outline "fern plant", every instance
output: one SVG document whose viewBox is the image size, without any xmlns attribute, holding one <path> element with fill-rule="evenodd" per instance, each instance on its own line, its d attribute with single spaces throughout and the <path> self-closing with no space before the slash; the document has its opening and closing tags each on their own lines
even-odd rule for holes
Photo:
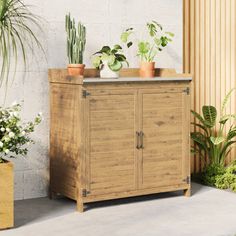
<svg viewBox="0 0 236 236">
<path fill-rule="evenodd" d="M 205 154 L 209 160 L 211 165 L 215 165 L 224 166 L 226 158 L 232 148 L 233 144 L 236 143 L 234 139 L 236 136 L 236 125 L 231 125 L 228 131 L 224 135 L 225 126 L 227 122 L 231 119 L 236 119 L 236 114 L 225 114 L 225 109 L 227 104 L 234 89 L 232 89 L 226 96 L 221 107 L 220 115 L 218 120 L 217 109 L 213 106 L 202 106 L 202 115 L 194 111 L 191 111 L 194 116 L 198 122 L 191 123 L 194 127 L 199 129 L 201 131 L 196 131 L 191 133 L 191 139 L 194 141 L 195 147 L 192 147 L 192 151 L 199 154 L 203 158 Z M 220 129 L 216 130 L 216 124 L 219 123 L 219 128 Z"/>
</svg>

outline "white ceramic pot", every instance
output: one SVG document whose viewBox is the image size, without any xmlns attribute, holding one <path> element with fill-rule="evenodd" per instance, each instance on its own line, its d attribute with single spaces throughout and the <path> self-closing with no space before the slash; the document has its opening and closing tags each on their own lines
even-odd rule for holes
<svg viewBox="0 0 236 236">
<path fill-rule="evenodd" d="M 105 63 L 104 61 L 102 69 L 100 71 L 100 77 L 103 78 L 118 78 L 119 76 L 119 71 L 117 72 L 111 70 L 108 65 L 106 61 Z"/>
</svg>

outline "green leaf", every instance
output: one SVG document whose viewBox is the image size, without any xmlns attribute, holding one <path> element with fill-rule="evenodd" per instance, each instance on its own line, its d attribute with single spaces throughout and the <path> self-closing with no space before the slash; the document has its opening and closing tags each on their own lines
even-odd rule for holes
<svg viewBox="0 0 236 236">
<path fill-rule="evenodd" d="M 142 42 L 139 42 L 138 46 L 138 50 L 140 54 L 147 54 L 149 52 L 150 48 L 150 43 L 149 42 L 145 42 L 141 41 Z"/>
<path fill-rule="evenodd" d="M 162 25 L 157 22 L 157 21 L 154 20 L 152 21 L 156 26 L 157 27 L 162 31 L 163 29 Z"/>
<path fill-rule="evenodd" d="M 203 106 L 202 109 L 203 115 L 206 122 L 205 121 L 205 125 L 206 125 L 211 128 L 212 127 L 215 125 L 217 116 L 217 111 L 215 107 L 213 106 Z"/>
<path fill-rule="evenodd" d="M 27 67 L 27 62 L 26 51 L 29 50 L 33 55 L 36 49 L 40 49 L 44 53 L 43 48 L 37 36 L 36 35 L 35 31 L 43 32 L 41 25 L 41 18 L 33 14 L 30 10 L 29 6 L 24 4 L 22 0 L 1 0 L 0 3 L 0 53 L 2 58 L 0 80 L 0 85 L 1 87 L 4 81 L 6 86 L 8 85 L 9 73 L 11 69 L 14 72 L 13 79 L 15 74 L 18 62 L 18 60 L 22 55 L 22 60 L 24 67 L 25 72 Z"/>
<path fill-rule="evenodd" d="M 158 38 L 154 38 L 154 41 L 157 46 L 160 46 L 161 44 L 161 40 Z"/>
<path fill-rule="evenodd" d="M 233 89 L 231 89 L 227 95 L 225 97 L 222 104 L 221 111 L 221 117 L 225 109 L 231 95 L 235 89 L 234 87 Z"/>
<path fill-rule="evenodd" d="M 225 138 L 220 136 L 218 137 L 210 137 L 211 142 L 215 145 L 218 145 L 225 141 Z"/>
<path fill-rule="evenodd" d="M 232 128 L 231 127 L 227 135 L 227 139 L 228 141 L 234 138 L 235 136 L 236 138 L 236 127 Z"/>
<path fill-rule="evenodd" d="M 101 64 L 101 60 L 100 56 L 93 56 L 92 61 L 93 66 L 98 69 L 99 68 Z"/>
<path fill-rule="evenodd" d="M 221 150 L 220 157 L 221 155 L 221 161 L 223 162 L 227 155 L 226 155 L 228 148 L 230 148 L 235 142 L 236 144 L 236 141 L 226 141 Z"/>
<path fill-rule="evenodd" d="M 174 37 L 176 35 L 174 33 L 170 32 L 164 32 L 171 37 Z"/>
<path fill-rule="evenodd" d="M 122 54 L 117 54 L 119 53 L 115 54 L 116 59 L 121 62 L 122 62 L 126 61 L 126 57 Z"/>
<path fill-rule="evenodd" d="M 191 112 L 194 116 L 196 118 L 204 125 L 205 125 L 205 122 L 203 117 L 198 113 L 192 110 L 191 111 Z"/>
<path fill-rule="evenodd" d="M 229 115 L 225 115 L 222 117 L 221 118 L 219 122 L 219 123 L 224 124 L 230 119 L 232 118 L 236 119 L 236 115 L 234 114 L 231 115 L 230 113 Z"/>
<path fill-rule="evenodd" d="M 128 49 L 129 48 L 133 45 L 133 42 L 128 42 L 127 45 Z"/>
<path fill-rule="evenodd" d="M 125 43 L 129 42 L 128 41 L 129 36 L 133 33 L 133 28 L 129 28 L 127 29 L 122 33 L 120 38 L 121 40 L 121 42 Z"/>
<path fill-rule="evenodd" d="M 113 71 L 117 72 L 118 71 L 122 68 L 122 63 L 119 61 L 117 60 L 116 59 L 112 65 L 109 65 L 109 68 Z"/>
<path fill-rule="evenodd" d="M 166 47 L 168 44 L 168 38 L 165 36 L 161 36 L 160 41 L 161 39 L 161 45 L 162 47 Z"/>
<path fill-rule="evenodd" d="M 116 44 L 117 45 L 114 45 L 113 49 L 118 50 L 122 50 L 122 47 L 120 45 Z"/>
<path fill-rule="evenodd" d="M 116 59 L 115 55 L 109 55 L 107 58 L 107 62 L 109 66 L 114 64 Z"/>
<path fill-rule="evenodd" d="M 202 134 L 203 133 L 197 132 L 192 132 L 191 134 L 191 138 L 199 147 L 201 149 L 205 151 L 208 151 L 207 142 L 207 137 Z"/>
<path fill-rule="evenodd" d="M 206 127 L 203 125 L 197 123 L 191 122 L 191 124 L 195 126 L 201 128 L 208 136 L 208 131 Z"/>
</svg>

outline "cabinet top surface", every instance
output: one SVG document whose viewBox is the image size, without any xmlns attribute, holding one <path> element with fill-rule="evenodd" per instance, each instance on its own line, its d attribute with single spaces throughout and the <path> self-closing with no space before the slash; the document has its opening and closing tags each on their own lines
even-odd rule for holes
<svg viewBox="0 0 236 236">
<path fill-rule="evenodd" d="M 99 78 L 99 71 L 92 69 L 85 69 L 84 73 L 84 77 L 82 76 L 69 76 L 66 69 L 49 69 L 49 79 L 50 83 L 55 83 L 74 84 L 81 85 L 85 84 L 110 83 L 118 84 L 119 83 L 128 83 L 157 82 L 188 82 L 192 81 L 192 74 L 178 74 L 174 71 L 169 69 L 155 69 L 155 78 L 139 78 L 139 69 L 121 69 L 119 78 Z"/>
<path fill-rule="evenodd" d="M 144 82 L 149 81 L 154 82 L 154 81 L 158 82 L 173 81 L 190 81 L 193 79 L 190 77 L 159 77 L 149 78 L 131 77 L 122 77 L 118 78 L 85 78 L 83 81 L 83 83 L 104 83 L 111 82 L 115 83 L 124 82 Z"/>
</svg>

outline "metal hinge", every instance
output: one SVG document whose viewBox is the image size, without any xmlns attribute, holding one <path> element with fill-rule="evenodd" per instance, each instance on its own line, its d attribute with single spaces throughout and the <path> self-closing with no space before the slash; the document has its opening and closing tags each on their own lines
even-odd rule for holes
<svg viewBox="0 0 236 236">
<path fill-rule="evenodd" d="M 82 196 L 85 197 L 89 194 L 91 193 L 85 189 L 83 189 L 82 192 Z"/>
<path fill-rule="evenodd" d="M 190 184 L 191 179 L 190 176 L 187 176 L 183 181 L 187 183 L 188 184 Z"/>
<path fill-rule="evenodd" d="M 182 91 L 185 92 L 188 96 L 190 93 L 190 88 L 188 87 Z"/>
<path fill-rule="evenodd" d="M 82 94 L 83 98 L 85 98 L 91 94 L 85 90 L 83 90 Z"/>
</svg>

